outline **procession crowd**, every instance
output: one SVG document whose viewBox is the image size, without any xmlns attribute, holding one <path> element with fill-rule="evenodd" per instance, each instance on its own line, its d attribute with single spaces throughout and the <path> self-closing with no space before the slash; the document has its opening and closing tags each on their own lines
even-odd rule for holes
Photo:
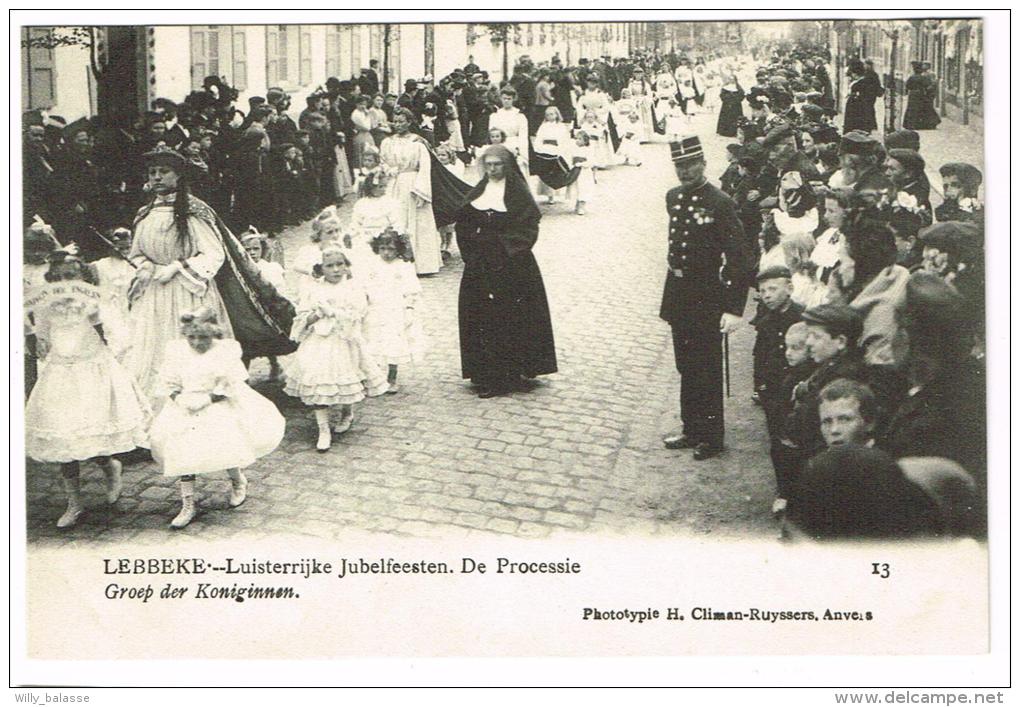
<svg viewBox="0 0 1020 707">
<path fill-rule="evenodd" d="M 24 207 L 26 220 L 24 280 L 33 308 L 26 314 L 27 452 L 36 461 L 60 463 L 68 507 L 57 526 L 72 527 L 83 512 L 79 462 L 95 459 L 107 473 L 107 501 L 118 500 L 123 455 L 147 447 L 165 474 L 180 478 L 182 508 L 171 527 L 185 527 L 194 516 L 195 475 L 228 470 L 231 507 L 244 503 L 248 483 L 241 469 L 278 446 L 286 424 L 274 405 L 245 384 L 250 360 L 267 355 L 273 376 L 315 416 L 322 453 L 354 423 L 354 406 L 366 397 L 399 392 L 398 370 L 425 353 L 419 279 L 438 272 L 457 251 L 464 262 L 459 303 L 462 374 L 484 399 L 526 389 L 526 380 L 557 371 L 552 322 L 534 247 L 542 214 L 561 202 L 581 217 L 598 198 L 597 171 L 642 164 L 642 143 L 667 140 L 680 184 L 666 198 L 670 221 L 668 271 L 660 316 L 671 325 L 681 385 L 683 432 L 664 439 L 669 448 L 693 448 L 696 461 L 723 451 L 721 347 L 755 289 L 754 402 L 764 409 L 778 491 L 773 512 L 812 537 L 981 534 L 984 521 L 985 471 L 983 218 L 979 169 L 964 163 L 942 164 L 943 201 L 933 209 L 919 132 L 905 129 L 878 138 L 873 104 L 884 89 L 862 62 L 850 61 L 850 89 L 841 127 L 823 48 L 778 46 L 761 50 L 754 85 L 744 88 L 750 57 L 724 57 L 710 49 L 682 54 L 638 51 L 626 58 L 536 64 L 523 56 L 501 86 L 472 62 L 438 81 L 409 79 L 400 95 L 381 92 L 376 61 L 351 80 L 330 79 L 294 121 L 287 92 L 273 87 L 240 112 L 235 91 L 213 76 L 180 103 L 158 98 L 131 134 L 88 119 L 65 126 L 58 117 L 35 112 L 25 115 Z M 688 134 L 694 113 L 719 111 L 717 134 L 735 138 L 717 188 L 707 182 L 700 140 Z M 909 125 L 930 130 L 931 95 L 921 66 L 908 103 Z M 310 240 L 285 259 L 278 238 L 284 228 L 311 220 Z M 336 208 L 348 197 L 356 200 L 349 219 Z"/>
</svg>

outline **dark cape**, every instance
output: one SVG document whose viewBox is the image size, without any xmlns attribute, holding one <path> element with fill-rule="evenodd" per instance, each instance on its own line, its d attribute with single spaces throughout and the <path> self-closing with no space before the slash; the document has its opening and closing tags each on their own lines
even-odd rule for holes
<svg viewBox="0 0 1020 707">
<path fill-rule="evenodd" d="M 531 173 L 539 178 L 544 184 L 553 189 L 561 189 L 575 182 L 580 172 L 580 167 L 570 167 L 562 156 L 548 154 L 536 152 L 529 142 L 529 168 Z"/>
<path fill-rule="evenodd" d="M 650 106 L 653 130 L 657 134 L 665 135 L 665 123 L 664 119 L 660 121 L 656 114 L 655 105 L 655 101 L 653 100 Z"/>
<path fill-rule="evenodd" d="M 219 293 L 229 317 L 235 339 L 240 343 L 244 356 L 249 358 L 290 354 L 298 348 L 289 336 L 295 312 L 293 304 L 279 293 L 274 286 L 262 278 L 255 263 L 220 217 L 206 203 L 191 195 L 189 205 L 189 214 L 204 221 L 215 229 L 223 245 L 225 257 L 224 263 L 214 277 Z M 151 203 L 139 210 L 135 223 L 145 217 L 153 207 Z"/>
<path fill-rule="evenodd" d="M 722 87 L 720 94 L 721 106 L 717 123 L 717 134 L 726 137 L 736 137 L 738 127 L 744 116 L 742 106 L 745 94 L 742 89 L 730 90 Z"/>
<path fill-rule="evenodd" d="M 610 112 L 607 117 L 607 127 L 614 154 L 618 150 L 622 142 L 622 139 L 619 135 L 612 113 Z"/>
<path fill-rule="evenodd" d="M 479 211 L 470 204 L 484 192 L 489 179 L 484 178 L 466 196 L 456 218 L 457 243 L 465 264 L 459 292 L 459 322 L 462 376 L 480 385 L 502 385 L 520 376 L 530 377 L 557 372 L 557 364 L 550 312 L 541 273 L 532 251 L 538 236 L 538 226 L 541 215 L 515 159 L 505 147 L 494 146 L 488 149 L 501 151 L 508 166 L 504 199 L 507 212 Z"/>
<path fill-rule="evenodd" d="M 438 159 L 432 147 L 426 143 L 430 158 L 430 182 L 432 193 L 432 208 L 434 218 L 437 228 L 442 228 L 455 222 L 457 214 L 464 202 L 464 198 L 472 189 L 471 185 L 463 181 L 447 169 Z"/>
</svg>

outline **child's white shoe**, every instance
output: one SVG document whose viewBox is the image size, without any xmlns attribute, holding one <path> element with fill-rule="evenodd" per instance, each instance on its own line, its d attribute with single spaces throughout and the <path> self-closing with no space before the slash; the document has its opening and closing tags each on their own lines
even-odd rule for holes
<svg viewBox="0 0 1020 707">
<path fill-rule="evenodd" d="M 77 475 L 72 478 L 62 477 L 62 485 L 68 499 L 68 504 L 66 510 L 58 520 L 56 526 L 59 528 L 66 528 L 74 526 L 84 511 L 84 507 L 81 501 L 80 492 L 80 479 Z"/>
<path fill-rule="evenodd" d="M 248 482 L 244 474 L 239 470 L 231 470 L 231 491 L 228 502 L 231 508 L 235 508 L 241 505 L 245 502 Z"/>
<path fill-rule="evenodd" d="M 330 449 L 332 441 L 330 427 L 330 410 L 326 408 L 315 409 L 315 417 L 318 429 L 318 437 L 316 445 L 316 450 L 321 453 L 324 453 Z"/>
<path fill-rule="evenodd" d="M 68 502 L 68 507 L 58 520 L 56 526 L 62 529 L 72 527 L 76 524 L 84 509 L 76 499 Z"/>
<path fill-rule="evenodd" d="M 333 430 L 338 434 L 341 434 L 346 432 L 351 429 L 354 421 L 354 415 L 352 410 L 343 414 Z"/>
<path fill-rule="evenodd" d="M 179 513 L 171 522 L 170 526 L 174 529 L 181 529 L 189 525 L 195 516 L 196 510 L 194 502 L 192 497 L 187 497 L 182 502 L 182 507 Z"/>
<path fill-rule="evenodd" d="M 170 527 L 173 529 L 181 529 L 190 524 L 196 513 L 196 508 L 194 500 L 194 481 L 181 481 L 180 485 L 182 501 L 182 506 L 180 511 L 176 517 L 171 521 Z"/>
<path fill-rule="evenodd" d="M 115 504 L 119 499 L 123 490 L 122 473 L 122 462 L 111 458 L 109 465 L 103 470 L 106 478 L 106 499 L 108 504 Z"/>
<path fill-rule="evenodd" d="M 331 447 L 332 438 L 331 437 L 331 432 L 328 426 L 324 427 L 320 427 L 319 430 L 316 446 L 317 451 L 321 453 L 327 452 Z"/>
<path fill-rule="evenodd" d="M 386 394 L 395 394 L 399 392 L 400 388 L 397 382 L 393 382 L 389 384 L 387 391 L 386 389 Z"/>
</svg>

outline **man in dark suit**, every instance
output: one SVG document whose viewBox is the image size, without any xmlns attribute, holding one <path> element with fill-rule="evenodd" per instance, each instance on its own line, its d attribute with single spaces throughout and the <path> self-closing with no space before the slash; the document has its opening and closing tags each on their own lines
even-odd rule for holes
<svg viewBox="0 0 1020 707">
<path fill-rule="evenodd" d="M 418 91 L 418 81 L 414 79 L 406 79 L 404 86 L 404 91 L 398 98 L 397 105 L 410 111 L 415 115 L 416 122 L 420 120 L 419 105 L 420 101 L 417 97 Z"/>
<path fill-rule="evenodd" d="M 375 96 L 379 91 L 378 60 L 372 59 L 369 63 L 369 68 L 363 68 L 358 81 L 362 95 Z"/>
<path fill-rule="evenodd" d="M 680 185 L 666 193 L 666 206 L 669 219 L 668 271 L 659 316 L 672 327 L 676 367 L 681 376 L 681 415 L 684 432 L 667 436 L 663 441 L 669 449 L 694 448 L 694 460 L 704 460 L 718 455 L 723 449 L 724 428 L 723 413 L 722 338 L 739 325 L 746 300 L 751 259 L 733 200 L 705 179 L 706 166 L 699 138 L 692 136 L 670 146 L 672 159 Z"/>
</svg>

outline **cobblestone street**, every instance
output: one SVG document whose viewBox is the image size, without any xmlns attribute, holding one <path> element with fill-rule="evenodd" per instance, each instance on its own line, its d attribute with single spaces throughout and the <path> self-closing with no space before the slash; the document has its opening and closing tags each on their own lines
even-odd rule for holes
<svg viewBox="0 0 1020 707">
<path fill-rule="evenodd" d="M 531 392 L 480 401 L 460 375 L 456 303 L 462 263 L 456 255 L 439 275 L 424 279 L 424 320 L 430 346 L 424 362 L 401 372 L 401 393 L 359 403 L 353 429 L 335 441 L 329 454 L 316 453 L 312 414 L 265 379 L 265 361 L 253 365 L 254 387 L 276 402 L 287 418 L 287 435 L 278 449 L 246 471 L 251 483 L 246 504 L 230 510 L 226 473 L 198 479 L 199 516 L 181 535 L 255 539 L 287 532 L 334 539 L 356 530 L 428 537 L 488 533 L 540 538 L 563 531 L 770 536 L 775 531 L 769 512 L 775 490 L 761 410 L 750 403 L 750 351 L 755 331 L 747 325 L 731 336 L 731 396 L 726 400 L 727 450 L 720 458 L 694 463 L 688 451 L 666 451 L 660 437 L 679 426 L 677 380 L 667 326 L 657 318 L 664 273 L 665 225 L 664 194 L 675 182 L 665 143 L 643 145 L 644 166 L 620 166 L 597 173 L 597 197 L 580 218 L 563 205 L 545 206 L 536 253 L 550 298 L 560 373 L 536 380 Z M 72 543 L 167 542 L 174 533 L 167 526 L 180 505 L 176 485 L 151 463 L 124 466 L 125 494 L 113 509 L 103 504 L 101 470 L 83 465 L 83 493 L 89 510 L 75 529 L 60 531 L 54 525 L 65 503 L 56 466 L 28 464 L 28 538 L 38 547 Z M 715 115 L 700 114 L 690 125 L 705 143 L 709 178 L 715 181 L 724 168 L 725 139 L 714 135 Z M 284 234 L 285 249 L 292 253 L 308 236 L 308 224 Z"/>
</svg>

